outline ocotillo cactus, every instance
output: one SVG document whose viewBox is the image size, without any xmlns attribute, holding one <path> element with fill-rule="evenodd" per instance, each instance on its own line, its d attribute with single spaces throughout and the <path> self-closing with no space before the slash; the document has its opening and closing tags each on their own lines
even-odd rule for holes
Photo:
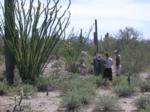
<svg viewBox="0 0 150 112">
<path fill-rule="evenodd" d="M 61 11 L 60 4 L 61 0 L 57 0 L 57 1 L 53 0 L 49 0 L 45 3 L 40 2 L 43 0 L 39 0 L 36 7 L 36 9 L 34 5 L 36 2 L 35 0 L 30 0 L 30 4 L 28 8 L 26 6 L 25 8 L 26 4 L 24 1 L 16 0 L 15 2 L 16 7 L 13 13 L 10 11 L 11 9 L 9 4 L 9 11 L 8 9 L 4 12 L 5 16 L 9 17 L 6 22 L 5 28 L 6 32 L 6 38 L 3 38 L 7 46 L 13 54 L 13 55 L 15 59 L 15 64 L 19 71 L 20 76 L 23 82 L 26 83 L 31 83 L 35 81 L 42 74 L 44 70 L 47 65 L 49 57 L 59 41 L 60 38 L 65 36 L 65 31 L 69 23 L 70 15 L 69 11 L 68 11 L 71 4 L 70 0 L 68 2 L 68 6 L 62 11 Z M 15 23 L 12 22 L 12 19 L 10 22 L 10 15 L 14 15 L 15 14 L 16 16 Z M 15 29 L 19 31 L 16 37 Z M 8 63 L 12 64 L 12 62 L 10 59 L 10 55 Z M 7 5 L 8 3 L 10 4 L 12 0 L 7 1 Z M 11 37 L 12 38 L 7 38 L 7 37 Z M 11 67 L 9 70 L 13 68 Z M 12 80 L 9 81 L 13 82 Z M 8 11 L 8 13 L 5 12 Z M 9 76 L 10 77 L 14 75 Z M 59 14 L 60 11 L 61 13 Z M 44 20 L 43 18 L 44 15 Z"/>
<path fill-rule="evenodd" d="M 98 38 L 97 25 L 97 20 L 95 20 L 95 26 L 94 39 L 94 43 L 96 48 L 95 52 L 98 53 Z"/>
</svg>

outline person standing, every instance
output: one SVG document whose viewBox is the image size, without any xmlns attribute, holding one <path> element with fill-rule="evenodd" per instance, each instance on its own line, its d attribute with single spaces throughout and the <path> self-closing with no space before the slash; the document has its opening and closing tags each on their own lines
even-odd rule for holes
<svg viewBox="0 0 150 112">
<path fill-rule="evenodd" d="M 112 63 L 113 65 L 112 58 L 108 55 L 110 54 L 106 53 L 105 57 L 106 55 L 105 66 L 103 77 L 104 78 L 109 80 L 112 81 Z"/>
<path fill-rule="evenodd" d="M 121 68 L 120 55 L 118 50 L 115 50 L 115 68 L 116 76 L 119 76 L 121 72 Z"/>
</svg>

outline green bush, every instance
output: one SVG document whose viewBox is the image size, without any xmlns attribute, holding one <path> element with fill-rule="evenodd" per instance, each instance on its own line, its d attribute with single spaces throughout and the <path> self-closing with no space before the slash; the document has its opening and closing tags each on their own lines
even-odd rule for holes
<svg viewBox="0 0 150 112">
<path fill-rule="evenodd" d="M 54 89 L 55 85 L 54 81 L 55 83 L 55 78 L 52 77 L 54 76 L 51 76 L 47 77 L 41 77 L 36 80 L 36 84 L 38 91 L 44 92 L 50 90 L 50 89 Z"/>
<path fill-rule="evenodd" d="M 87 81 L 87 79 L 79 76 L 78 77 L 74 76 L 73 76 L 71 80 L 71 78 L 67 80 L 67 81 L 62 84 L 63 89 L 64 93 L 64 96 L 62 102 L 68 110 L 72 110 L 79 109 L 80 107 L 80 106 L 89 104 L 95 93 L 95 88 L 96 84 L 95 86 L 92 82 Z"/>
<path fill-rule="evenodd" d="M 118 76 L 120 77 L 114 77 L 112 82 L 114 86 L 119 85 L 127 84 L 128 82 L 127 81 L 127 77 L 123 76 Z"/>
<path fill-rule="evenodd" d="M 74 91 L 69 91 L 71 92 L 67 92 L 67 93 L 63 98 L 63 103 L 67 110 L 70 111 L 76 110 L 80 108 L 81 104 L 80 98 L 78 94 Z"/>
<path fill-rule="evenodd" d="M 120 108 L 118 102 L 118 98 L 113 96 L 107 96 L 103 95 L 105 96 L 100 96 L 98 99 L 97 103 L 96 104 L 96 108 L 95 106 L 94 112 L 117 112 Z"/>
<path fill-rule="evenodd" d="M 98 87 L 102 86 L 103 84 L 103 80 L 101 76 L 90 76 L 86 79 L 85 80 L 92 83 Z"/>
<path fill-rule="evenodd" d="M 94 85 L 88 82 L 86 83 L 85 84 L 82 88 L 81 87 L 78 91 L 78 95 L 80 96 L 81 102 L 83 105 L 89 104 L 90 103 L 92 98 L 93 98 L 95 93 L 95 89 Z"/>
<path fill-rule="evenodd" d="M 59 88 L 60 89 L 64 92 L 70 91 L 71 90 L 75 88 L 79 88 L 80 87 L 82 82 L 80 78 L 79 79 L 79 75 L 75 74 L 71 75 L 65 79 L 63 79 L 60 81 Z"/>
<path fill-rule="evenodd" d="M 27 96 L 33 96 L 37 90 L 37 88 L 31 85 L 27 84 L 21 84 L 17 86 L 14 86 L 14 87 L 10 89 L 10 93 L 12 94 L 12 93 L 20 95 L 20 94 L 24 94 L 22 95 L 26 97 Z"/>
<path fill-rule="evenodd" d="M 146 105 L 145 108 L 146 109 L 141 109 L 140 112 L 150 112 L 150 105 Z"/>
<path fill-rule="evenodd" d="M 110 80 L 104 79 L 103 79 L 101 83 L 101 86 L 107 87 L 111 86 L 111 84 Z"/>
<path fill-rule="evenodd" d="M 104 87 L 110 86 L 111 82 L 108 80 L 103 79 L 101 75 L 99 76 L 91 76 L 86 79 L 87 81 L 92 83 L 96 85 L 97 87 L 106 86 Z"/>
<path fill-rule="evenodd" d="M 135 100 L 135 104 L 136 106 L 139 110 L 146 109 L 148 104 L 149 106 L 150 104 L 150 95 L 146 95 L 148 96 L 142 96 L 139 98 Z"/>
<path fill-rule="evenodd" d="M 25 84 L 21 86 L 23 89 L 24 95 L 26 96 L 30 96 L 34 95 L 34 94 L 36 90 L 36 88 L 31 85 L 27 84 Z"/>
<path fill-rule="evenodd" d="M 135 91 L 133 86 L 132 86 L 125 84 L 123 85 L 119 85 L 114 87 L 113 89 L 116 94 L 120 97 L 127 97 L 133 95 Z"/>
<path fill-rule="evenodd" d="M 140 88 L 142 92 L 149 92 L 150 90 L 150 81 L 143 81 L 142 83 L 141 81 Z"/>
<path fill-rule="evenodd" d="M 72 91 L 69 91 L 66 93 L 65 94 L 63 97 L 63 103 L 67 109 L 68 110 L 72 110 L 79 109 L 82 105 L 86 105 L 90 103 L 90 102 L 93 97 L 93 95 L 91 91 L 87 88 L 81 88 L 77 89 L 73 89 Z"/>
<path fill-rule="evenodd" d="M 71 86 L 67 84 L 71 82 L 70 81 L 74 79 L 76 76 L 75 74 L 75 76 L 71 75 L 51 75 L 47 77 L 42 76 L 44 77 L 39 77 L 36 81 L 36 85 L 38 89 L 38 91 L 40 91 L 44 92 L 48 90 L 48 91 L 56 89 L 62 90 L 63 92 L 67 91 L 67 89 Z"/>
<path fill-rule="evenodd" d="M 8 89 L 9 89 L 8 85 L 4 84 L 5 83 L 0 82 L 0 96 L 6 95 L 8 93 Z"/>
</svg>

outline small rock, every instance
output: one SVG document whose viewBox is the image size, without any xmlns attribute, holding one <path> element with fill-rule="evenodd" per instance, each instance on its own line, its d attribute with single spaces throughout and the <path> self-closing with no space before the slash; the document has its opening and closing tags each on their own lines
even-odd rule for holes
<svg viewBox="0 0 150 112">
<path fill-rule="evenodd" d="M 127 102 L 128 101 L 124 101 L 122 102 L 126 104 Z"/>
</svg>

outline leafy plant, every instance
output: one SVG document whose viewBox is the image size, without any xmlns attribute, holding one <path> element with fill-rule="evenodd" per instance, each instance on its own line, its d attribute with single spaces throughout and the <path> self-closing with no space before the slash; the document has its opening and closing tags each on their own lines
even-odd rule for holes
<svg viewBox="0 0 150 112">
<path fill-rule="evenodd" d="M 103 86 L 104 79 L 103 81 L 102 76 L 90 76 L 86 79 L 85 80 L 94 84 L 98 87 Z"/>
<path fill-rule="evenodd" d="M 114 86 L 127 84 L 128 82 L 127 81 L 127 77 L 123 76 L 118 76 L 120 77 L 114 77 L 112 83 Z"/>
<path fill-rule="evenodd" d="M 63 102 L 67 110 L 70 111 L 78 110 L 81 105 L 80 97 L 76 94 L 78 93 L 75 93 L 75 91 L 71 91 L 67 93 L 63 98 Z"/>
<path fill-rule="evenodd" d="M 82 40 L 81 42 L 79 38 L 79 40 L 73 40 L 69 39 L 71 40 L 68 39 L 68 42 L 65 43 L 65 52 L 64 56 L 66 60 L 67 68 L 67 70 L 74 73 L 78 72 L 78 69 L 77 62 L 81 53 L 82 49 L 83 50 L 82 46 L 83 46 Z M 78 37 L 82 39 L 84 37 L 80 37 L 80 36 Z"/>
<path fill-rule="evenodd" d="M 63 103 L 67 109 L 71 110 L 78 109 L 83 105 L 85 105 L 89 104 L 95 93 L 95 86 L 92 82 L 86 81 L 88 80 L 81 78 L 83 77 L 77 77 L 73 76 L 71 80 L 71 77 L 70 80 L 66 83 L 63 85 L 67 87 L 63 87 L 65 88 L 63 100 Z"/>
<path fill-rule="evenodd" d="M 0 96 L 6 95 L 8 93 L 8 89 L 9 89 L 8 85 L 4 84 L 5 83 L 0 82 Z"/>
<path fill-rule="evenodd" d="M 133 86 L 127 85 L 128 84 L 124 84 L 122 85 L 118 85 L 113 88 L 114 92 L 120 97 L 127 97 L 133 95 L 135 91 Z"/>
<path fill-rule="evenodd" d="M 27 84 L 25 84 L 21 86 L 23 88 L 24 96 L 30 96 L 34 95 L 35 91 L 36 93 L 36 88 L 31 85 Z"/>
<path fill-rule="evenodd" d="M 139 110 L 144 109 L 144 111 L 147 107 L 147 105 L 150 105 L 150 95 L 144 95 L 146 96 L 141 96 L 141 97 L 135 100 L 135 104 L 136 106 Z"/>
<path fill-rule="evenodd" d="M 80 33 L 81 34 L 76 34 L 72 31 L 68 37 L 68 38 L 64 44 L 65 47 L 64 52 L 64 56 L 66 60 L 66 62 L 67 70 L 74 73 L 78 72 L 78 63 L 77 63 L 81 55 L 81 52 L 84 51 L 84 50 L 87 45 L 87 43 L 86 43 L 88 38 L 84 38 L 87 37 L 88 37 L 92 29 L 93 28 L 91 28 L 88 33 L 87 35 L 83 35 L 82 33 L 82 29 Z"/>
<path fill-rule="evenodd" d="M 36 82 L 36 85 L 38 89 L 38 91 L 46 92 L 47 91 L 57 88 L 58 83 L 60 83 L 59 80 L 61 80 L 60 77 L 56 77 L 52 75 L 48 77 L 44 77 L 44 76 L 38 78 Z"/>
<path fill-rule="evenodd" d="M 140 83 L 140 88 L 142 92 L 149 92 L 150 90 L 150 81 L 144 81 Z"/>
<path fill-rule="evenodd" d="M 148 106 L 148 103 L 145 107 L 145 109 L 141 109 L 140 112 L 150 112 L 150 103 Z"/>
<path fill-rule="evenodd" d="M 15 104 L 13 108 L 12 112 L 22 111 L 27 112 L 33 112 L 31 108 L 31 105 L 29 104 L 24 104 L 23 102 L 24 94 L 23 96 L 24 93 L 20 91 L 22 93 L 18 96 L 15 96 Z"/>
<path fill-rule="evenodd" d="M 25 98 L 29 96 L 33 96 L 37 90 L 36 87 L 33 86 L 28 84 L 21 84 L 17 86 L 12 86 L 11 90 L 10 88 L 10 93 L 13 94 L 17 95 L 15 94 L 19 95 L 21 94 L 24 96 L 22 97 L 26 97 Z"/>
<path fill-rule="evenodd" d="M 70 91 L 67 91 L 67 92 L 63 98 L 63 103 L 68 110 L 70 110 L 79 109 L 82 105 L 86 105 L 90 103 L 91 99 L 93 98 L 93 94 L 91 93 L 94 92 L 90 90 L 92 89 L 90 89 L 86 87 L 87 88 L 81 88 L 77 89 L 77 88 Z"/>
<path fill-rule="evenodd" d="M 105 96 L 100 96 L 98 99 L 97 103 L 96 104 L 96 108 L 95 106 L 94 112 L 117 112 L 120 108 L 118 103 L 118 99 L 116 97 L 112 96 L 107 96 L 103 95 Z"/>
</svg>

